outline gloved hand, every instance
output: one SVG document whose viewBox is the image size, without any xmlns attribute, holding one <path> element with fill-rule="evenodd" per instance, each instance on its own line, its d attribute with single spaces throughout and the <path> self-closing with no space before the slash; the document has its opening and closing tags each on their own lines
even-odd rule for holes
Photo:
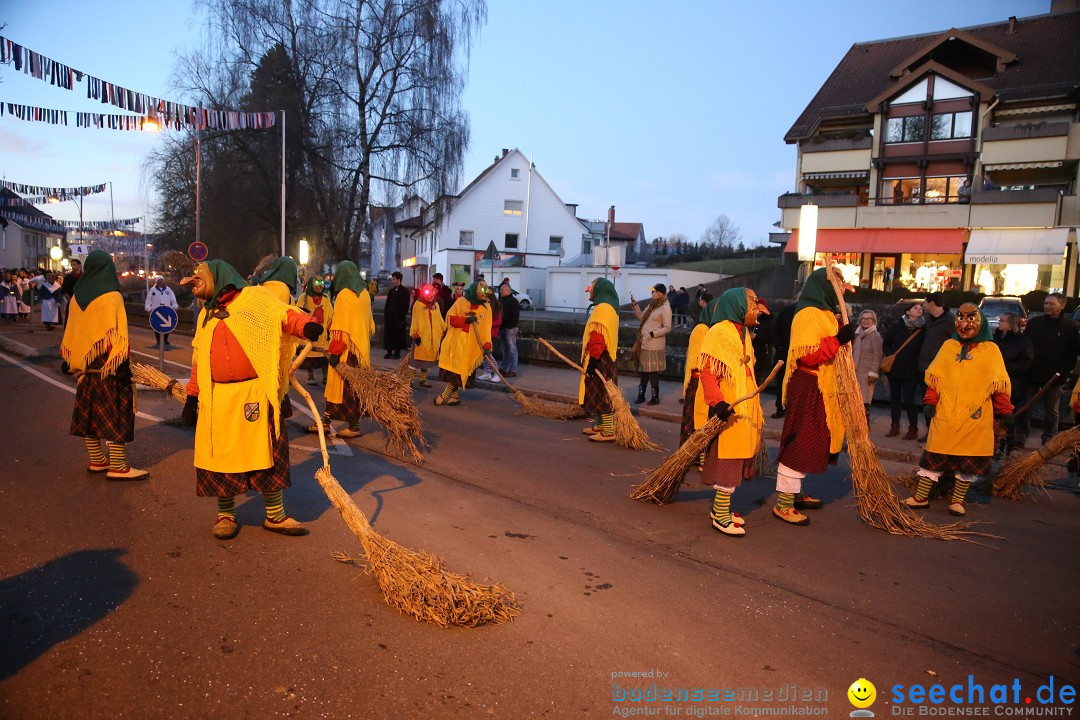
<svg viewBox="0 0 1080 720">
<path fill-rule="evenodd" d="M 465 319 L 466 324 L 473 324 L 477 322 L 478 318 L 475 313 L 468 313 Z"/>
<path fill-rule="evenodd" d="M 130 361 L 125 361 L 119 365 L 115 373 L 115 377 L 122 387 L 130 387 L 132 383 L 132 373 L 130 365 Z"/>
<path fill-rule="evenodd" d="M 422 342 L 421 338 L 419 336 L 413 337 L 413 342 L 415 346 L 419 346 L 423 343 Z"/>
<path fill-rule="evenodd" d="M 187 395 L 181 416 L 181 422 L 184 427 L 190 428 L 195 426 L 197 422 L 198 406 L 198 396 L 194 395 Z"/>
<path fill-rule="evenodd" d="M 330 367 L 336 367 L 340 362 L 340 356 L 333 354 L 327 354 L 327 360 Z"/>
<path fill-rule="evenodd" d="M 722 422 L 727 421 L 733 414 L 733 410 L 730 405 L 730 404 L 724 401 L 720 401 L 714 405 L 710 406 L 708 414 L 711 417 L 719 417 Z"/>
<path fill-rule="evenodd" d="M 71 371 L 69 363 L 62 360 L 60 368 L 61 373 L 67 375 L 71 375 Z"/>
<path fill-rule="evenodd" d="M 306 323 L 303 327 L 303 334 L 306 339 L 313 342 L 317 340 L 323 332 L 323 328 L 322 325 L 314 321 Z"/>
<path fill-rule="evenodd" d="M 933 418 L 936 413 L 936 404 L 926 404 L 923 408 L 923 414 L 928 420 Z"/>
<path fill-rule="evenodd" d="M 841 345 L 850 343 L 854 340 L 857 327 L 857 323 L 850 323 L 839 329 L 836 335 L 834 336 Z"/>
<path fill-rule="evenodd" d="M 995 420 L 1001 423 L 1002 427 L 1007 429 L 1012 427 L 1015 423 L 1015 419 L 1013 414 L 1009 413 L 1010 414 L 999 415 L 995 417 Z"/>
</svg>

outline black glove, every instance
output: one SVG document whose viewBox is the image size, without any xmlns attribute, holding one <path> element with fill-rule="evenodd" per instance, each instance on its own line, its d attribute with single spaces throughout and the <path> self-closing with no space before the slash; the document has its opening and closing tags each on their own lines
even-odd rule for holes
<svg viewBox="0 0 1080 720">
<path fill-rule="evenodd" d="M 836 335 L 834 336 L 841 345 L 850 343 L 854 340 L 857 327 L 857 323 L 850 323 L 840 329 Z"/>
<path fill-rule="evenodd" d="M 413 340 L 413 344 L 416 346 L 420 346 L 422 343 L 422 339 L 419 337 L 414 337 Z"/>
<path fill-rule="evenodd" d="M 1000 415 L 995 417 L 995 421 L 996 420 L 1001 423 L 1002 427 L 1007 429 L 1013 427 L 1015 420 L 1014 415 L 1010 413 L 1008 414 Z"/>
<path fill-rule="evenodd" d="M 466 316 L 465 320 L 466 324 L 472 324 L 477 322 L 478 320 L 477 316 L 473 313 L 471 313 Z"/>
<path fill-rule="evenodd" d="M 122 387 L 130 387 L 132 383 L 132 373 L 130 365 L 130 361 L 125 361 L 119 365 L 115 373 L 115 377 Z"/>
<path fill-rule="evenodd" d="M 935 416 L 936 412 L 936 404 L 926 404 L 923 409 L 923 413 L 925 417 L 929 420 Z"/>
<path fill-rule="evenodd" d="M 340 362 L 340 356 L 332 354 L 328 354 L 327 357 L 328 364 L 332 367 L 336 367 Z"/>
<path fill-rule="evenodd" d="M 303 334 L 306 339 L 313 342 L 317 340 L 323 332 L 323 326 L 316 322 L 308 322 L 303 327 Z"/>
<path fill-rule="evenodd" d="M 181 415 L 181 422 L 184 427 L 190 428 L 195 426 L 197 422 L 198 408 L 198 396 L 192 395 L 187 395 Z"/>
<path fill-rule="evenodd" d="M 723 422 L 727 421 L 733 414 L 733 410 L 730 405 L 726 401 L 721 401 L 710 407 L 708 414 L 711 417 L 718 417 Z"/>
<path fill-rule="evenodd" d="M 62 361 L 60 368 L 61 373 L 67 375 L 71 375 L 71 371 L 69 363 L 66 361 Z"/>
<path fill-rule="evenodd" d="M 597 362 L 590 358 L 589 362 L 587 364 L 585 373 L 587 376 L 591 375 L 595 376 L 599 375 L 597 368 Z"/>
</svg>

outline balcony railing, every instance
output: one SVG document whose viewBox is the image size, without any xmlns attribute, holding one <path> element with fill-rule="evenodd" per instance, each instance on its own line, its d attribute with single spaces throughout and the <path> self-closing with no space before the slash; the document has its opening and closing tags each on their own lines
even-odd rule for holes
<svg viewBox="0 0 1080 720">
<path fill-rule="evenodd" d="M 1039 189 L 1013 190 L 998 190 L 974 191 L 971 196 L 971 204 L 1001 204 L 1024 203 L 1055 203 L 1061 194 L 1059 190 L 1048 188 Z"/>
<path fill-rule="evenodd" d="M 1067 136 L 1070 131 L 1070 122 L 1061 122 L 1048 122 L 1028 123 L 1017 125 L 1011 125 L 986 128 L 983 132 L 983 141 L 995 141 Z"/>
<path fill-rule="evenodd" d="M 787 193 L 778 197 L 778 208 L 783 209 L 797 208 L 806 205 L 811 204 L 823 207 L 856 207 L 861 203 L 858 195 L 845 193 L 832 195 L 828 194 L 806 195 L 795 193 Z"/>
</svg>

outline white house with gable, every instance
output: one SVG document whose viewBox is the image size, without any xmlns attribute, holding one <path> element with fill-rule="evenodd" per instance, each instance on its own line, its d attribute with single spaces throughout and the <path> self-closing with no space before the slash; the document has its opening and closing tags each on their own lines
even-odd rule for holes
<svg viewBox="0 0 1080 720">
<path fill-rule="evenodd" d="M 588 230 L 575 215 L 574 206 L 565 204 L 521 151 L 504 149 L 499 157 L 457 195 L 439 198 L 425 211 L 421 227 L 415 234 L 414 283 L 426 282 L 436 271 L 442 273 L 447 284 L 457 281 L 472 282 L 482 273 L 490 284 L 496 285 L 503 276 L 511 277 L 515 286 L 530 291 L 546 288 L 546 269 L 567 264 L 581 254 Z M 484 257 L 492 243 L 500 256 L 493 261 Z"/>
</svg>

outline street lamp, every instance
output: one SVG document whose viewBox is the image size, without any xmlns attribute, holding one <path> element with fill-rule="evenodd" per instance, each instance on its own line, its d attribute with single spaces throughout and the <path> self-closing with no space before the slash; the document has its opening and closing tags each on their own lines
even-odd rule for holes
<svg viewBox="0 0 1080 720">
<path fill-rule="evenodd" d="M 299 242 L 299 265 L 306 266 L 309 260 L 309 242 L 305 239 L 301 239 Z"/>
<path fill-rule="evenodd" d="M 149 282 L 150 277 L 149 264 L 149 256 L 153 246 L 151 243 L 145 243 L 145 275 L 146 289 L 148 293 L 150 283 Z"/>
<path fill-rule="evenodd" d="M 70 200 L 77 203 L 79 210 L 79 235 L 80 245 L 83 241 L 83 195 L 66 196 L 50 195 L 47 201 L 50 204 L 57 204 L 64 200 Z"/>
</svg>

